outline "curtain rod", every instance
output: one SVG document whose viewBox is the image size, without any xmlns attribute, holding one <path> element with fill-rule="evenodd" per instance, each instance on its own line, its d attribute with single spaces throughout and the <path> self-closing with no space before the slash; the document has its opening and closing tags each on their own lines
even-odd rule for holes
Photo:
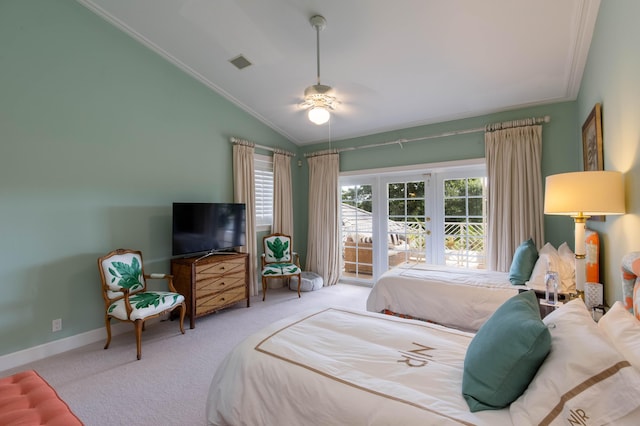
<svg viewBox="0 0 640 426">
<path fill-rule="evenodd" d="M 402 139 L 354 147 L 341 148 L 336 150 L 336 152 L 351 151 L 360 149 L 364 149 L 396 144 L 402 146 L 402 144 L 407 143 L 431 139 L 435 139 L 457 135 L 492 131 L 509 128 L 526 126 L 536 124 L 547 123 L 551 121 L 550 115 L 547 115 L 543 117 L 536 117 L 528 119 L 510 121 L 490 124 L 483 127 L 469 129 L 459 130 L 410 139 Z M 305 155 L 305 157 L 314 155 L 310 153 Z"/>
<path fill-rule="evenodd" d="M 327 155 L 335 154 L 339 154 L 340 151 L 337 149 L 328 149 L 326 150 L 318 151 L 307 153 L 304 154 L 305 158 Z"/>
<path fill-rule="evenodd" d="M 230 137 L 230 143 L 235 144 L 249 146 L 258 148 L 270 151 L 276 153 L 286 155 L 295 158 L 296 154 L 288 151 L 276 148 L 256 144 L 247 140 L 234 137 Z"/>
</svg>

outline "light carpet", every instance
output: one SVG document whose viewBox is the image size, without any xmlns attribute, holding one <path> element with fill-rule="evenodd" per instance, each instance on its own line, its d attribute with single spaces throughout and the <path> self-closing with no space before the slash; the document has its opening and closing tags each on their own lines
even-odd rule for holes
<svg viewBox="0 0 640 426">
<path fill-rule="evenodd" d="M 269 289 L 265 303 L 260 296 L 251 297 L 251 307 L 246 309 L 246 301 L 211 315 L 196 319 L 194 330 L 189 328 L 188 318 L 185 319 L 185 335 L 180 334 L 177 322 L 165 321 L 150 325 L 143 334 L 141 360 L 136 360 L 135 338 L 133 332 L 114 336 L 108 350 L 103 350 L 104 342 L 99 342 L 4 372 L 3 376 L 33 368 L 52 385 L 75 413 L 87 426 L 116 425 L 154 426 L 187 425 L 206 425 L 205 406 L 211 378 L 224 357 L 243 339 L 268 324 L 301 311 L 331 307 L 343 307 L 364 310 L 370 288 L 344 284 L 338 284 L 315 291 L 302 293 L 301 298 L 287 288 Z"/>
</svg>

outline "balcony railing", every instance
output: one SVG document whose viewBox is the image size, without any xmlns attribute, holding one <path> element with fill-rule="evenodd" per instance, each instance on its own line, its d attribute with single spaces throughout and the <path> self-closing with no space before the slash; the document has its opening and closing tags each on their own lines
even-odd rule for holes
<svg viewBox="0 0 640 426">
<path fill-rule="evenodd" d="M 445 222 L 444 231 L 445 246 L 444 251 L 445 265 L 477 269 L 485 269 L 486 224 L 482 223 L 452 222 Z M 372 219 L 369 212 L 343 205 L 342 216 L 343 225 L 342 229 L 343 247 L 349 246 L 348 253 L 342 253 L 346 264 L 343 272 L 352 274 L 368 276 L 372 275 L 372 245 L 368 243 L 361 244 L 360 237 L 372 237 Z M 393 267 L 401 263 L 424 263 L 426 259 L 426 244 L 427 234 L 425 222 L 417 221 L 396 221 L 389 219 L 387 224 L 389 241 L 393 241 L 390 235 L 397 235 L 399 242 L 388 247 L 389 266 Z M 352 240 L 347 244 L 347 236 L 351 236 Z M 354 236 L 358 237 L 358 241 L 353 241 Z"/>
</svg>

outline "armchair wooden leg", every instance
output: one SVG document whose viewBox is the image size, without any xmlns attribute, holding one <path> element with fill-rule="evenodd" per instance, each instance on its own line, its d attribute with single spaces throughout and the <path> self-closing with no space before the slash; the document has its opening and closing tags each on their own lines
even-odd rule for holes
<svg viewBox="0 0 640 426">
<path fill-rule="evenodd" d="M 105 316 L 105 323 L 107 334 L 107 339 L 104 349 L 106 349 L 109 347 L 111 339 L 111 335 L 110 318 L 109 316 Z"/>
<path fill-rule="evenodd" d="M 183 327 L 186 310 L 186 303 L 184 302 L 182 302 L 181 306 L 180 319 L 179 324 L 181 333 L 184 334 L 185 334 L 184 325 Z"/>
<path fill-rule="evenodd" d="M 265 301 L 267 288 L 267 281 L 265 277 L 263 275 L 262 280 L 263 298 L 262 300 Z"/>
<path fill-rule="evenodd" d="M 140 360 L 141 358 L 141 344 L 142 330 L 144 323 L 145 322 L 141 320 L 137 320 L 134 322 L 136 339 L 137 351 L 137 359 Z"/>
<path fill-rule="evenodd" d="M 298 284 L 297 289 L 299 299 L 301 296 L 301 274 L 298 274 Z"/>
</svg>

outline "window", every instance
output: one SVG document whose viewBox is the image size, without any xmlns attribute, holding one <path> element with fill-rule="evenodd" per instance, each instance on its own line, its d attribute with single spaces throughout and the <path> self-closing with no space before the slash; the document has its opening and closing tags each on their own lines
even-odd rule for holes
<svg viewBox="0 0 640 426">
<path fill-rule="evenodd" d="M 273 188 L 274 184 L 273 177 L 273 158 L 270 156 L 255 154 L 254 156 L 255 180 L 255 187 L 256 230 L 266 230 L 270 228 L 273 222 Z"/>
</svg>

